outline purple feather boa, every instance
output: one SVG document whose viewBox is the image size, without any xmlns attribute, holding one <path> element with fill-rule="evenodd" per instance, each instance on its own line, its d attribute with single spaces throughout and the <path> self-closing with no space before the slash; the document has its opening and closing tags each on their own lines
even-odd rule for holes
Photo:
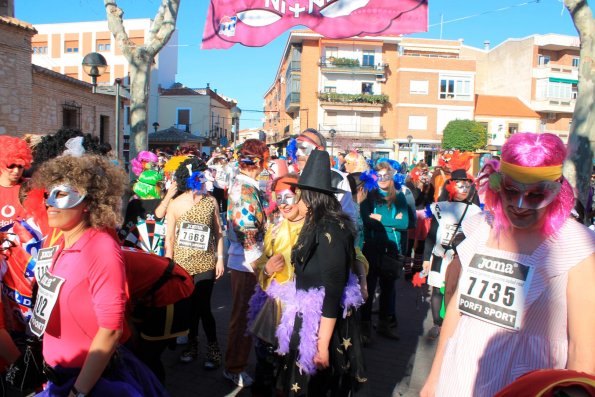
<svg viewBox="0 0 595 397">
<path fill-rule="evenodd" d="M 302 325 L 299 332 L 300 342 L 298 348 L 298 364 L 301 370 L 310 375 L 314 374 L 317 369 L 313 361 L 317 351 L 318 332 L 322 313 L 322 308 L 324 297 L 324 287 L 306 290 L 296 290 L 295 281 L 293 280 L 280 284 L 273 280 L 265 292 L 257 285 L 249 303 L 248 318 L 248 324 L 252 324 L 267 298 L 277 299 L 281 302 L 282 308 L 281 319 L 276 331 L 276 335 L 279 345 L 276 352 L 281 355 L 287 354 L 290 349 L 290 340 L 294 330 L 296 316 L 300 315 L 302 319 Z M 351 271 L 341 301 L 344 319 L 351 308 L 358 308 L 364 302 L 357 277 Z"/>
<path fill-rule="evenodd" d="M 346 318 L 348 313 L 351 308 L 357 309 L 364 303 L 358 279 L 351 271 L 349 274 L 348 282 L 344 290 L 341 301 L 341 304 L 343 308 L 343 318 Z"/>
</svg>

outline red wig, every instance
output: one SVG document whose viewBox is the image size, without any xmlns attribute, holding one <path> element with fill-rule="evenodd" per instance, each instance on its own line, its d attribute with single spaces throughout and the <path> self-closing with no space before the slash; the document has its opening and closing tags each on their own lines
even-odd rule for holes
<svg viewBox="0 0 595 397">
<path fill-rule="evenodd" d="M 27 143 L 22 139 L 9 136 L 0 136 L 0 164 L 4 167 L 14 164 L 21 165 L 27 169 L 31 166 L 32 160 L 32 153 Z"/>
</svg>

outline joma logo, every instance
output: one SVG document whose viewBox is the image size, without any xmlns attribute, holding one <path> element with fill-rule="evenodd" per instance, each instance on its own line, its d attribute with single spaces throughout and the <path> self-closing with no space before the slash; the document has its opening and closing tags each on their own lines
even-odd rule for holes
<svg viewBox="0 0 595 397">
<path fill-rule="evenodd" d="M 507 274 L 514 274 L 514 268 L 513 264 L 494 260 L 486 258 L 482 258 L 481 262 L 477 266 L 478 269 L 485 269 L 494 271 Z"/>
</svg>

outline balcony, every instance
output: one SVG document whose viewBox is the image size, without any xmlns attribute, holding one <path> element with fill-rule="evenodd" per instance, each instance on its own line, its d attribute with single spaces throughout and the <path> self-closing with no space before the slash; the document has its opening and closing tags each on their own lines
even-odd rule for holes
<svg viewBox="0 0 595 397">
<path fill-rule="evenodd" d="M 355 124 L 336 124 L 332 125 L 326 124 L 319 124 L 319 130 L 327 139 L 331 139 L 329 132 L 332 128 L 336 131 L 335 140 L 342 138 L 359 139 L 383 139 L 386 137 L 386 133 L 382 126 L 377 125 Z"/>
<path fill-rule="evenodd" d="M 575 84 L 578 80 L 578 68 L 570 66 L 549 63 L 545 65 L 538 65 L 537 67 L 533 68 L 532 77 L 537 79 L 548 78 L 556 78 L 571 81 Z"/>
<path fill-rule="evenodd" d="M 360 65 L 359 59 L 343 58 L 329 58 L 321 57 L 319 64 L 323 73 L 355 74 L 384 76 L 386 65 L 382 64 L 374 65 Z"/>
<path fill-rule="evenodd" d="M 553 98 L 543 98 L 537 99 L 532 101 L 531 106 L 534 111 L 539 112 L 553 112 L 570 113 L 574 112 L 575 104 L 576 100 L 572 99 Z"/>
<path fill-rule="evenodd" d="M 289 92 L 286 98 L 285 103 L 285 108 L 286 112 L 291 113 L 295 112 L 295 111 L 299 110 L 300 106 L 300 93 L 298 92 Z"/>
<path fill-rule="evenodd" d="M 289 60 L 287 69 L 285 75 L 286 80 L 290 79 L 292 74 L 296 74 L 300 72 L 301 72 L 301 61 L 290 61 Z"/>
<path fill-rule="evenodd" d="M 380 111 L 384 105 L 388 102 L 389 99 L 387 95 L 359 94 L 346 94 L 330 92 L 320 92 L 318 96 L 322 107 L 326 109 L 338 108 L 342 109 L 349 108 L 371 108 L 368 110 L 375 110 Z"/>
</svg>

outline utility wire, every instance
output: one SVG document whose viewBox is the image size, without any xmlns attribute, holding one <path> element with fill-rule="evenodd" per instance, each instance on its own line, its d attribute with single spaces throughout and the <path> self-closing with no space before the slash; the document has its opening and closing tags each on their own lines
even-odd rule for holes
<svg viewBox="0 0 595 397">
<path fill-rule="evenodd" d="M 475 14 L 453 19 L 452 20 L 442 21 L 438 23 L 428 25 L 428 28 L 439 26 L 450 23 L 457 22 L 473 18 L 489 14 L 494 13 L 505 11 L 511 9 L 520 7 L 532 4 L 538 4 L 542 0 L 533 0 L 508 6 L 499 8 L 498 9 L 490 10 Z"/>
</svg>

